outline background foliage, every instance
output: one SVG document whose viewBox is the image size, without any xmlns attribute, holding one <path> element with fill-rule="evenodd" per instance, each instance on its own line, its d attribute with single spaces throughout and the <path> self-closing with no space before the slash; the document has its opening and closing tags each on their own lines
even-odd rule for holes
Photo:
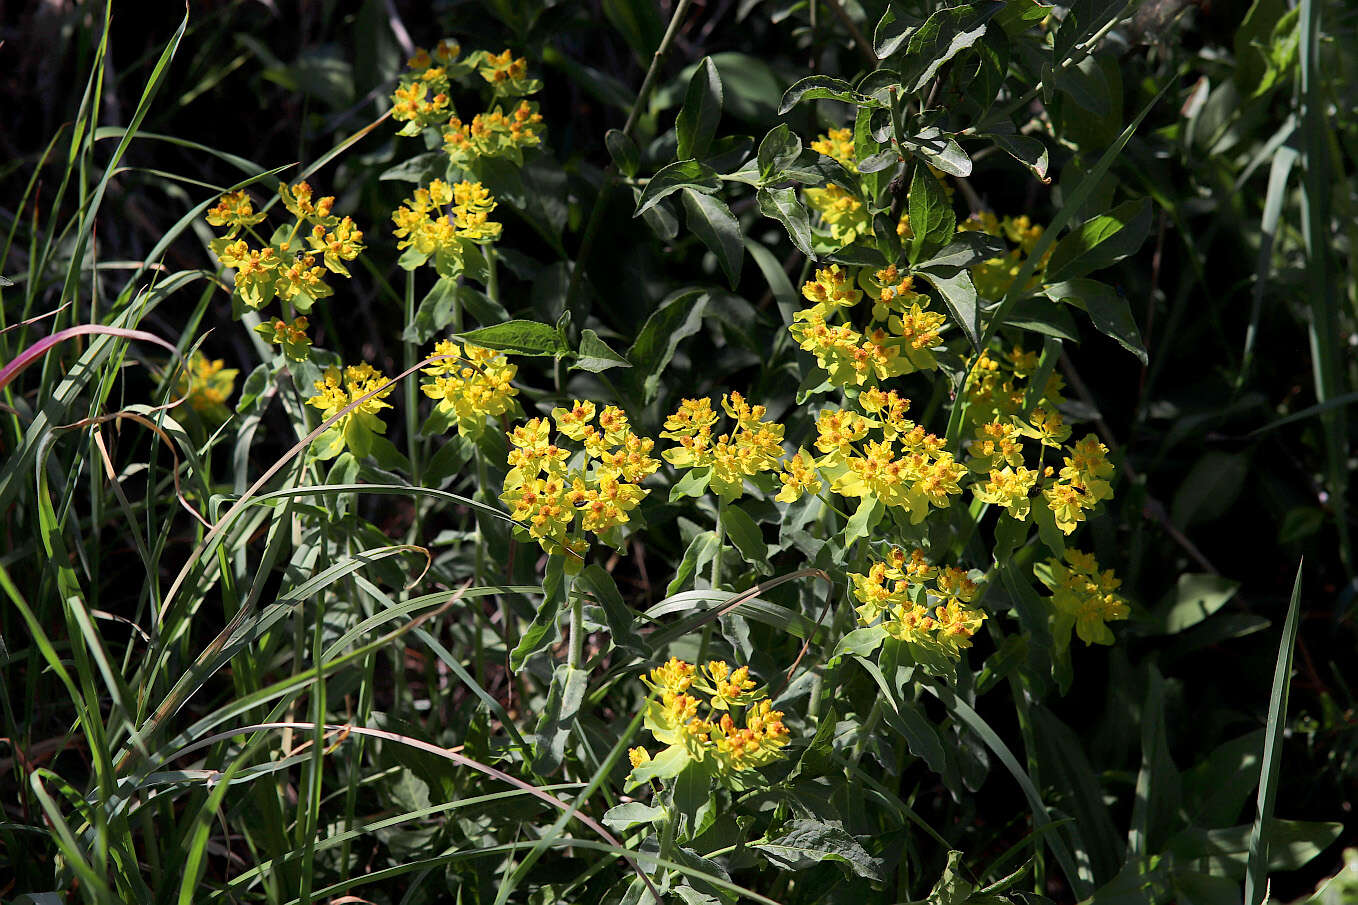
<svg viewBox="0 0 1358 905">
<path fill-rule="evenodd" d="M 212 523 L 300 438 L 310 380 L 252 371 L 273 352 L 232 317 L 202 212 L 241 181 L 310 178 L 364 228 L 367 252 L 314 315 L 314 344 L 396 374 L 437 334 L 518 319 L 553 325 L 568 356 L 515 357 L 528 412 L 581 398 L 619 401 L 652 436 L 681 397 L 739 389 L 802 437 L 810 426 L 797 390 L 809 367 L 785 336 L 810 259 L 758 189 L 690 166 L 647 218 L 634 217 L 674 162 L 698 157 L 722 175 L 853 120 L 853 109 L 830 98 L 788 105 L 788 89 L 811 74 L 841 80 L 863 95 L 878 52 L 912 66 L 937 130 L 957 134 L 967 165 L 953 208 L 1071 222 L 1122 209 L 1146 239 L 1099 273 L 1136 323 L 1102 331 L 1082 313 L 1052 322 L 1015 308 L 1028 347 L 1047 352 L 1068 386 L 1067 418 L 1104 439 L 1120 469 L 1115 493 L 1080 540 L 1120 576 L 1134 612 L 1113 647 L 1071 648 L 1070 676 L 1008 672 L 1001 642 L 978 638 L 976 689 L 881 693 L 871 673 L 833 655 L 853 619 L 840 569 L 834 615 L 819 629 L 827 586 L 813 577 L 762 590 L 747 618 L 722 617 L 715 641 L 776 687 L 799 741 L 775 793 L 720 799 L 723 819 L 709 837 L 694 831 L 707 794 L 669 792 L 702 844 L 671 878 L 685 902 L 729 895 L 711 875 L 777 901 L 1190 901 L 1240 901 L 1241 884 L 1292 901 L 1343 868 L 1340 839 L 1352 840 L 1355 753 L 1350 402 L 1358 397 L 1353 165 L 1358 150 L 1354 15 L 1343 3 L 1075 3 L 1045 24 L 1007 42 L 1006 88 L 978 102 L 995 42 L 965 47 L 966 21 L 932 43 L 914 40 L 931 7 L 866 1 L 684 3 L 663 59 L 653 68 L 676 5 L 645 3 L 204 3 L 154 19 L 92 4 L 49 3 L 6 20 L 0 206 L 4 363 L 77 324 L 143 330 L 240 370 L 228 425 L 151 408 L 169 397 L 167 350 L 107 332 L 70 336 L 3 388 L 3 752 L 0 893 L 7 900 L 298 901 L 355 894 L 374 901 L 614 900 L 643 893 L 597 835 L 522 786 L 548 791 L 595 821 L 618 804 L 644 692 L 631 655 L 664 659 L 643 619 L 695 627 L 674 651 L 695 660 L 703 600 L 666 589 L 717 506 L 656 496 L 625 556 L 597 558 L 584 619 L 591 679 L 572 720 L 549 698 L 556 648 L 508 670 L 515 631 L 531 630 L 543 581 L 535 556 L 477 506 L 498 506 L 499 475 L 477 475 L 472 446 L 422 435 L 412 406 L 387 418 L 394 454 L 423 453 L 423 485 L 458 497 L 288 492 L 304 475 L 285 467 L 197 570 L 180 570 L 210 532 L 175 501 L 177 491 Z M 390 214 L 429 173 L 420 143 L 379 122 L 408 55 L 448 34 L 470 49 L 511 49 L 529 60 L 549 138 L 495 187 L 503 223 L 495 290 L 418 304 L 438 283 L 400 271 Z M 733 592 L 816 563 L 780 534 L 778 509 L 761 500 L 724 576 Z M 402 486 L 398 458 L 376 459 L 329 483 Z M 950 387 L 942 377 L 911 413 L 943 435 Z M 614 811 L 608 827 L 637 852 L 658 843 L 645 822 Z M 1010 115 L 1015 136 L 967 132 L 989 101 Z M 986 606 L 1002 612 L 1023 590 L 996 583 Z M 810 639 L 799 676 L 785 691 L 776 681 Z M 591 354 L 626 356 L 628 367 L 585 369 Z M 1103 176 L 1089 174 L 1136 120 Z M 365 725 L 372 734 L 325 732 L 323 723 Z M 915 211 L 885 178 L 880 196 Z"/>
</svg>

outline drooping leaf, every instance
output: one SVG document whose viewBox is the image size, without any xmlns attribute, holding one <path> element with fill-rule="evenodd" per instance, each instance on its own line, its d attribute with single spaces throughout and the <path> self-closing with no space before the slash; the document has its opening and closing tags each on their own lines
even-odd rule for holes
<svg viewBox="0 0 1358 905">
<path fill-rule="evenodd" d="M 628 359 L 614 350 L 591 329 L 583 329 L 581 335 L 577 358 L 571 364 L 572 368 L 597 373 L 611 368 L 620 367 L 629 368 L 633 366 Z"/>
<path fill-rule="evenodd" d="M 1128 302 L 1111 287 L 1098 281 L 1086 278 L 1078 278 L 1042 287 L 1042 292 L 1053 300 L 1071 304 L 1086 311 L 1096 329 L 1113 339 L 1145 363 L 1148 358 Z"/>
<path fill-rule="evenodd" d="M 1074 279 L 1104 268 L 1132 254 L 1139 249 L 1148 234 L 1151 220 L 1150 198 L 1143 198 L 1121 204 L 1106 213 L 1093 217 L 1063 236 L 1053 249 L 1046 271 L 1048 281 L 1059 282 Z"/>
<path fill-rule="evenodd" d="M 826 861 L 835 862 L 847 874 L 852 873 L 869 880 L 881 881 L 883 877 L 881 860 L 870 856 L 860 843 L 839 826 L 803 818 L 788 821 L 784 834 L 766 843 L 756 843 L 750 847 L 760 851 L 774 865 L 793 870 L 801 870 Z"/>
<path fill-rule="evenodd" d="M 669 195 L 684 188 L 709 194 L 715 193 L 722 185 L 714 168 L 696 160 L 679 160 L 664 167 L 651 178 L 641 193 L 634 216 L 641 216 Z"/>
<path fill-rule="evenodd" d="M 811 232 L 809 220 L 805 209 L 798 201 L 796 191 L 791 188 L 760 188 L 757 193 L 757 199 L 761 212 L 766 216 L 779 220 L 784 226 L 795 247 L 809 257 L 816 257 L 811 245 Z"/>
<path fill-rule="evenodd" d="M 689 227 L 714 254 L 726 275 L 732 288 L 738 284 L 744 255 L 744 239 L 739 222 L 725 202 L 716 196 L 705 194 L 684 188 L 683 199 Z"/>
</svg>

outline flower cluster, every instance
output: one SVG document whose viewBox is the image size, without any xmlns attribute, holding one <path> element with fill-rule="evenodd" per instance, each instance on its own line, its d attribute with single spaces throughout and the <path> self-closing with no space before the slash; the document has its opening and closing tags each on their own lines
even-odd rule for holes
<svg viewBox="0 0 1358 905">
<path fill-rule="evenodd" d="M 653 759 L 644 747 L 629 750 L 634 778 L 666 778 L 677 774 L 691 762 L 706 763 L 710 760 L 720 781 L 733 786 L 741 785 L 736 774 L 763 767 L 783 757 L 790 733 L 782 721 L 783 712 L 774 710 L 765 690 L 756 689 L 747 667 L 731 668 L 725 661 L 710 661 L 700 671 L 686 662 L 673 657 L 642 681 L 659 696 L 646 704 L 645 725 L 657 742 L 668 747 Z M 697 691 L 708 697 L 705 702 L 689 692 Z"/>
<path fill-rule="evenodd" d="M 514 399 L 518 391 L 511 383 L 518 370 L 502 353 L 468 344 L 462 348 L 450 340 L 442 340 L 435 345 L 434 354 L 449 357 L 422 370 L 433 379 L 420 385 L 425 395 L 437 401 L 437 410 L 453 419 L 460 434 L 474 438 L 484 431 L 487 420 L 510 412 L 516 407 Z"/>
<path fill-rule="evenodd" d="M 994 213 L 987 211 L 973 215 L 958 227 L 962 231 L 977 231 L 1005 239 L 1014 247 L 1004 256 L 987 260 L 971 268 L 972 279 L 980 298 L 999 299 L 1007 292 L 1043 233 L 1043 226 L 1032 223 L 1027 216 L 997 218 Z M 1037 289 L 1050 254 L 1050 248 L 1037 265 L 1026 290 Z"/>
<path fill-rule="evenodd" d="M 260 323 L 255 329 L 267 342 L 281 346 L 286 357 L 294 361 L 305 361 L 310 357 L 311 343 L 307 334 L 308 320 L 305 316 L 298 316 L 291 322 L 278 318 Z"/>
<path fill-rule="evenodd" d="M 386 426 L 379 416 L 380 410 L 392 407 L 382 400 L 393 391 L 388 380 L 380 371 L 365 362 L 344 368 L 330 367 L 314 385 L 316 394 L 307 400 L 308 405 L 321 411 L 323 419 L 328 419 L 363 397 L 380 390 L 344 415 L 328 430 L 317 439 L 312 455 L 321 460 L 335 457 L 346 448 L 355 456 L 362 457 L 371 453 L 375 435 L 385 434 Z"/>
<path fill-rule="evenodd" d="M 333 294 L 333 289 L 324 281 L 327 272 L 346 277 L 350 275 L 345 263 L 353 260 L 363 251 L 363 234 L 350 217 L 339 218 L 331 213 L 335 199 L 331 195 L 315 199 L 309 183 L 302 181 L 291 187 L 280 183 L 279 192 L 286 209 L 296 217 L 293 227 L 277 230 L 269 242 L 253 246 L 240 234 L 262 221 L 264 214 L 255 214 L 250 201 L 243 191 L 225 195 L 206 217 L 211 225 L 228 228 L 226 233 L 210 243 L 222 266 L 235 269 L 234 294 L 244 304 L 258 310 L 276 297 L 301 312 L 308 312 L 315 301 Z"/>
<path fill-rule="evenodd" d="M 968 467 L 978 478 L 970 487 L 976 500 L 1004 508 L 1014 519 L 1027 520 L 1032 516 L 1033 489 L 1039 488 L 1047 510 L 1040 517 L 1050 517 L 1063 534 L 1070 534 L 1101 501 L 1111 498 L 1113 466 L 1107 459 L 1108 449 L 1091 434 L 1071 445 L 1063 446 L 1072 434 L 1055 407 L 1060 400 L 1061 378 L 1051 375 L 1037 404 L 1026 416 L 1023 411 L 1028 389 L 1025 383 L 1037 374 L 1038 356 L 1017 347 L 1003 357 L 986 350 L 977 362 L 964 394 L 970 419 L 989 417 L 988 421 L 973 420 L 975 437 L 968 445 Z M 1023 445 L 1025 439 L 1038 442 L 1039 455 L 1036 468 L 1027 467 Z M 1065 450 L 1061 469 L 1045 463 L 1046 449 Z"/>
<path fill-rule="evenodd" d="M 1105 623 L 1127 619 L 1130 611 L 1127 601 L 1116 592 L 1121 583 L 1110 569 L 1101 572 L 1093 556 L 1068 547 L 1064 553 L 1064 563 L 1055 559 L 1048 560 L 1048 572 L 1038 571 L 1039 578 L 1053 593 L 1051 600 L 1054 611 L 1053 636 L 1059 647 L 1068 646 L 1072 629 L 1087 644 L 1112 644 L 1115 636 Z"/>
<path fill-rule="evenodd" d="M 872 237 L 871 217 L 865 204 L 854 192 L 834 183 L 828 183 L 822 188 L 804 188 L 804 194 L 809 205 L 821 215 L 822 220 L 827 227 L 832 244 L 838 247 L 850 245 L 859 237 Z"/>
<path fill-rule="evenodd" d="M 488 218 L 498 203 L 481 184 L 464 181 L 453 185 L 436 178 L 426 187 L 419 188 L 392 215 L 399 249 L 405 250 L 399 262 L 404 269 L 413 270 L 433 257 L 436 271 L 443 277 L 457 277 L 468 265 L 468 257 L 477 253 L 475 246 L 493 243 L 500 237 L 501 224 Z"/>
<path fill-rule="evenodd" d="M 665 450 L 662 457 L 677 468 L 693 469 L 697 485 L 708 486 L 727 502 L 743 494 L 745 480 L 761 473 L 779 470 L 782 454 L 783 426 L 765 419 L 766 410 L 763 405 L 750 405 L 738 391 L 722 396 L 721 407 L 736 424 L 731 431 L 714 436 L 713 429 L 719 417 L 708 398 L 684 399 L 677 410 L 667 418 L 661 436 L 676 441 L 678 445 Z"/>
<path fill-rule="evenodd" d="M 854 133 L 852 128 L 844 127 L 836 129 L 831 129 L 810 143 L 810 148 L 818 153 L 836 160 L 851 172 L 858 172 L 857 168 Z"/>
<path fill-rule="evenodd" d="M 964 570 L 953 567 L 939 569 L 928 563 L 922 550 L 916 549 L 908 555 L 900 547 L 892 547 L 885 560 L 874 561 L 866 574 L 850 573 L 854 596 L 861 604 L 856 610 L 864 627 L 880 623 L 887 634 L 910 645 L 920 660 L 936 659 L 940 653 L 950 661 L 959 659 L 961 650 L 971 646 L 971 639 L 985 621 L 985 613 L 971 605 L 982 589 Z"/>
<path fill-rule="evenodd" d="M 849 409 L 825 409 L 818 414 L 816 448 L 823 455 L 816 463 L 822 477 L 830 482 L 831 491 L 846 497 L 873 498 L 890 507 L 900 507 L 908 513 L 912 525 L 921 523 L 932 508 L 947 508 L 951 497 L 961 493 L 960 481 L 966 473 L 966 467 L 954 461 L 942 439 L 904 417 L 910 402 L 897 394 L 874 388 L 859 395 L 858 404 L 867 414 Z"/>
<path fill-rule="evenodd" d="M 195 351 L 185 366 L 177 370 L 175 394 L 185 398 L 191 408 L 205 418 L 216 421 L 224 421 L 231 416 L 224 404 L 233 391 L 238 370 L 225 368 L 224 359 L 209 359 L 200 352 Z"/>
<path fill-rule="evenodd" d="M 639 485 L 660 466 L 650 455 L 655 441 L 633 433 L 626 415 L 612 404 L 597 412 L 594 402 L 576 401 L 571 408 L 555 408 L 550 415 L 561 435 L 582 445 L 583 451 L 575 454 L 554 442 L 551 424 L 545 418 L 535 418 L 510 431 L 509 471 L 505 477 L 501 499 L 510 509 L 511 514 L 548 553 L 572 553 L 566 560 L 567 571 L 579 570 L 587 544 L 586 535 L 592 533 L 615 548 L 621 544 L 621 530 L 649 491 Z"/>
<path fill-rule="evenodd" d="M 469 171 L 479 158 L 504 157 L 521 166 L 524 150 L 541 144 L 545 126 L 536 105 L 524 100 L 514 105 L 511 100 L 536 93 L 543 86 L 539 80 L 528 77 L 527 59 L 516 57 L 507 49 L 498 54 L 480 50 L 459 60 L 460 48 L 456 42 L 445 39 L 431 54 L 421 49 L 412 57 L 392 97 L 394 119 L 404 123 L 399 135 L 414 136 L 431 129 L 430 136 L 440 136 L 453 166 Z M 463 81 L 474 73 L 493 89 L 494 107 L 473 115 L 468 123 L 460 117 L 451 99 L 452 81 Z"/>
<path fill-rule="evenodd" d="M 864 295 L 849 272 L 834 264 L 817 270 L 814 279 L 804 284 L 802 294 L 813 306 L 797 311 L 789 330 L 802 349 L 813 354 L 832 385 L 874 385 L 893 377 L 938 367 L 932 349 L 940 345 L 946 318 L 942 313 L 927 310 L 928 297 L 913 291 L 913 278 L 900 275 L 894 266 L 872 272 L 857 280 L 874 301 L 870 323 L 861 331 L 852 324 L 851 314 Z"/>
<path fill-rule="evenodd" d="M 443 134 L 444 147 L 453 165 L 467 170 L 475 160 L 482 157 L 504 157 L 521 166 L 523 149 L 540 146 L 544 130 L 543 118 L 536 105 L 527 101 L 522 101 L 508 112 L 497 105 L 493 110 L 475 115 L 469 124 L 454 116 L 450 119 Z"/>
</svg>

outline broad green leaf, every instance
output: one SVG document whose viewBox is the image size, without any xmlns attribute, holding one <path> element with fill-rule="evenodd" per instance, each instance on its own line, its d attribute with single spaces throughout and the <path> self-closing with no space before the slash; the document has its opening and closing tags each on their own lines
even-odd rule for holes
<svg viewBox="0 0 1358 905">
<path fill-rule="evenodd" d="M 1012 132 L 985 132 L 981 137 L 990 139 L 995 145 L 1028 168 L 1044 183 L 1048 181 L 1049 158 L 1046 146 L 1036 138 Z"/>
<path fill-rule="evenodd" d="M 562 356 L 571 354 L 571 349 L 560 331 L 551 325 L 529 320 L 513 320 L 503 323 L 480 328 L 457 335 L 458 339 L 483 347 L 528 356 Z"/>
<path fill-rule="evenodd" d="M 1048 298 L 1073 305 L 1086 311 L 1096 329 L 1113 339 L 1145 363 L 1148 358 L 1128 302 L 1109 285 L 1087 278 L 1078 278 L 1042 287 L 1042 291 Z"/>
<path fill-rule="evenodd" d="M 900 163 L 903 159 L 899 153 L 893 149 L 889 148 L 864 158 L 858 165 L 860 173 L 869 174 L 880 172 Z"/>
<path fill-rule="evenodd" d="M 708 294 L 693 290 L 686 290 L 664 302 L 647 320 L 627 354 L 642 380 L 643 399 L 649 403 L 658 395 L 660 375 L 672 359 L 679 343 L 699 330 L 709 298 Z"/>
<path fill-rule="evenodd" d="M 914 236 L 911 240 L 909 257 L 913 263 L 933 254 L 953 237 L 956 227 L 956 215 L 951 201 L 939 182 L 925 166 L 916 163 L 909 190 L 907 211 Z"/>
<path fill-rule="evenodd" d="M 710 803 L 712 794 L 712 783 L 715 773 L 715 760 L 709 756 L 702 761 L 690 761 L 678 775 L 672 787 L 672 798 L 677 824 L 676 828 L 681 839 L 693 839 L 707 827 L 701 825 L 705 821 L 710 825 L 713 810 Z"/>
<path fill-rule="evenodd" d="M 699 158 L 705 155 L 715 135 L 723 104 L 723 87 L 717 68 L 710 57 L 703 57 L 690 80 L 684 103 L 676 119 L 677 159 Z"/>
<path fill-rule="evenodd" d="M 557 637 L 557 618 L 561 608 L 566 602 L 567 592 L 564 573 L 564 557 L 560 554 L 549 557 L 544 577 L 543 600 L 533 620 L 520 637 L 519 643 L 510 654 L 510 669 L 517 672 L 528 657 L 548 647 Z"/>
<path fill-rule="evenodd" d="M 805 818 L 788 821 L 784 834 L 767 842 L 749 846 L 759 851 L 774 865 L 793 870 L 801 870 L 826 861 L 836 863 L 847 874 L 855 874 L 866 879 L 879 882 L 884 879 L 882 862 L 868 853 L 857 840 L 840 827 Z"/>
<path fill-rule="evenodd" d="M 571 364 L 571 368 L 597 373 L 611 368 L 620 367 L 629 368 L 633 366 L 628 359 L 614 350 L 591 329 L 583 329 L 581 335 L 578 356 Z"/>
<path fill-rule="evenodd" d="M 609 22 L 625 40 L 645 68 L 661 42 L 665 26 L 658 6 L 646 0 L 602 0 L 602 11 Z"/>
<path fill-rule="evenodd" d="M 938 291 L 954 320 L 962 329 L 974 347 L 979 348 L 979 308 L 977 295 L 969 269 L 940 265 L 918 265 L 911 270 L 924 278 Z"/>
<path fill-rule="evenodd" d="M 1053 70 L 1044 70 L 1044 78 L 1057 90 L 1065 94 L 1081 108 L 1099 119 L 1108 116 L 1112 109 L 1112 99 L 1110 86 L 1096 58 L 1091 56 L 1084 59 L 1077 65 Z"/>
<path fill-rule="evenodd" d="M 766 216 L 779 220 L 784 226 L 794 246 L 805 255 L 814 259 L 815 255 L 811 245 L 811 233 L 809 219 L 806 210 L 798 200 L 796 191 L 791 188 L 760 188 L 757 193 L 757 199 L 761 212 Z"/>
<path fill-rule="evenodd" d="M 917 134 L 903 139 L 901 143 L 902 149 L 910 152 L 936 168 L 953 176 L 966 177 L 972 173 L 973 166 L 970 158 L 957 142 L 953 136 L 934 127 L 930 127 Z"/>
<path fill-rule="evenodd" d="M 686 750 L 681 746 L 670 746 L 647 762 L 633 770 L 631 775 L 633 785 L 647 782 L 651 779 L 669 779 L 678 775 L 691 760 Z"/>
<path fill-rule="evenodd" d="M 846 655 L 858 657 L 866 657 L 879 648 L 886 637 L 885 627 L 881 625 L 854 629 L 839 640 L 830 657 L 831 663 Z"/>
<path fill-rule="evenodd" d="M 640 655 L 646 651 L 646 644 L 636 631 L 636 612 L 626 603 L 611 574 L 597 564 L 589 564 L 575 578 L 575 587 L 590 595 L 603 609 L 611 637 L 615 646 Z"/>
<path fill-rule="evenodd" d="M 1175 634 L 1196 625 L 1216 612 L 1234 596 L 1239 587 L 1239 583 L 1218 575 L 1185 573 L 1179 576 L 1171 604 L 1160 614 L 1164 633 Z"/>
<path fill-rule="evenodd" d="M 761 183 L 781 180 L 784 171 L 795 162 L 802 153 L 803 146 L 800 138 L 790 130 L 786 124 L 780 124 L 767 133 L 760 143 L 757 152 L 757 160 Z"/>
<path fill-rule="evenodd" d="M 454 310 L 457 303 L 458 285 L 457 280 L 440 278 L 420 303 L 415 313 L 414 320 L 407 325 L 402 335 L 404 341 L 421 345 L 427 342 L 436 334 L 444 330 L 453 320 Z"/>
<path fill-rule="evenodd" d="M 646 823 L 654 823 L 664 818 L 665 812 L 663 808 L 651 806 L 638 801 L 629 801 L 614 806 L 604 813 L 601 821 L 616 832 L 625 832 Z"/>
<path fill-rule="evenodd" d="M 929 260 L 921 262 L 915 266 L 922 268 L 941 267 L 968 268 L 987 260 L 1002 256 L 1009 249 L 1003 239 L 979 231 L 957 232 L 949 244 Z"/>
<path fill-rule="evenodd" d="M 885 59 L 895 53 L 920 25 L 922 20 L 898 11 L 896 4 L 889 4 L 875 28 L 873 38 L 873 48 L 878 59 Z"/>
<path fill-rule="evenodd" d="M 684 188 L 683 199 L 689 227 L 715 255 L 733 290 L 738 283 L 742 266 L 744 253 L 743 236 L 739 222 L 725 202 L 719 198 Z"/>
<path fill-rule="evenodd" d="M 696 160 L 680 160 L 665 166 L 652 177 L 641 193 L 634 216 L 643 215 L 667 196 L 683 188 L 710 194 L 718 191 L 722 185 L 716 171 L 709 166 Z"/>
<path fill-rule="evenodd" d="M 640 151 L 633 139 L 619 129 L 610 129 L 605 134 L 605 144 L 612 160 L 618 171 L 629 178 L 636 176 L 640 163 Z"/>
<path fill-rule="evenodd" d="M 721 516 L 722 524 L 727 536 L 746 561 L 766 572 L 770 570 L 767 557 L 767 547 L 760 528 L 750 515 L 737 505 L 732 504 L 724 507 Z"/>
<path fill-rule="evenodd" d="M 1151 220 L 1150 198 L 1143 198 L 1123 203 L 1107 213 L 1092 218 L 1074 229 L 1062 238 L 1053 249 L 1046 271 L 1048 281 L 1056 283 L 1080 277 L 1109 266 L 1138 250 L 1148 234 Z"/>
<path fill-rule="evenodd" d="M 844 80 L 823 75 L 814 75 L 803 78 L 791 86 L 784 94 L 778 109 L 780 115 L 785 114 L 803 101 L 828 99 L 866 107 L 883 107 L 882 103 L 876 99 L 857 93 L 850 84 Z"/>
<path fill-rule="evenodd" d="M 562 663 L 554 670 L 546 701 L 539 715 L 534 746 L 533 771 L 539 775 L 546 776 L 556 771 L 561 765 L 571 726 L 582 704 L 588 683 L 588 671 Z"/>
<path fill-rule="evenodd" d="M 945 7 L 936 11 L 910 35 L 900 67 L 907 93 L 914 93 L 925 87 L 943 65 L 963 50 L 971 46 L 985 34 L 987 20 L 1005 6 L 998 2 L 981 2 L 970 6 Z"/>
<path fill-rule="evenodd" d="M 846 551 L 858 540 L 869 536 L 872 530 L 881 520 L 885 514 L 885 507 L 879 498 L 873 495 L 868 495 L 863 497 L 853 515 L 849 518 L 843 533 L 843 543 Z"/>
</svg>

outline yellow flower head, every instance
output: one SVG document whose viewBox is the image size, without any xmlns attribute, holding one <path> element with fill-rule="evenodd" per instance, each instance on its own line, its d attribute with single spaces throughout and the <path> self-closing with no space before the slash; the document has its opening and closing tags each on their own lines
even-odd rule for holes
<svg viewBox="0 0 1358 905">
<path fill-rule="evenodd" d="M 810 143 L 810 148 L 818 153 L 836 160 L 852 172 L 857 172 L 857 166 L 855 156 L 855 146 L 853 129 L 846 127 L 831 130 Z"/>
<path fill-rule="evenodd" d="M 321 418 L 327 421 L 355 402 L 354 408 L 344 414 L 325 434 L 318 438 L 313 453 L 319 458 L 330 458 L 346 448 L 356 456 L 363 457 L 371 451 L 375 435 L 385 433 L 386 427 L 379 416 L 381 410 L 392 406 L 382 400 L 394 390 L 382 373 L 366 363 L 340 368 L 328 367 L 322 379 L 315 382 L 316 394 L 307 400 L 308 405 L 321 411 Z"/>
<path fill-rule="evenodd" d="M 1111 570 L 1100 571 L 1093 556 L 1068 547 L 1064 555 L 1065 563 L 1053 559 L 1048 561 L 1048 574 L 1038 576 L 1053 592 L 1052 601 L 1055 623 L 1054 636 L 1059 644 L 1068 644 L 1071 628 L 1087 644 L 1112 644 L 1115 638 L 1106 623 L 1128 619 L 1130 609 L 1125 599 L 1116 593 L 1121 583 Z"/>
<path fill-rule="evenodd" d="M 186 366 L 178 370 L 176 378 L 176 394 L 185 398 L 191 408 L 205 418 L 216 421 L 223 421 L 231 416 L 224 404 L 233 391 L 238 370 L 225 368 L 224 359 L 209 359 L 197 350 L 191 356 Z"/>
</svg>

